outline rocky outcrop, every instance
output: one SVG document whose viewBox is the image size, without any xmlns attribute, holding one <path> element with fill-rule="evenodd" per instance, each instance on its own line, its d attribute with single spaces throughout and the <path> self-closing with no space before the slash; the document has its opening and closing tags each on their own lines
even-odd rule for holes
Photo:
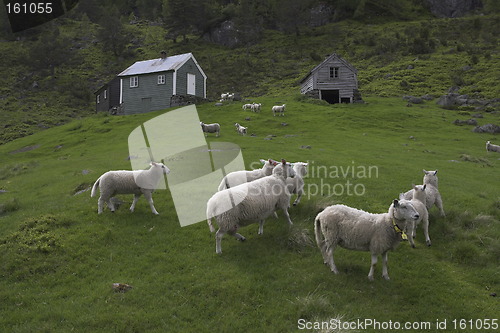
<svg viewBox="0 0 500 333">
<path fill-rule="evenodd" d="M 454 18 L 463 16 L 468 13 L 475 10 L 483 7 L 481 0 L 426 0 L 428 6 L 430 10 L 435 16 L 440 17 Z"/>
</svg>

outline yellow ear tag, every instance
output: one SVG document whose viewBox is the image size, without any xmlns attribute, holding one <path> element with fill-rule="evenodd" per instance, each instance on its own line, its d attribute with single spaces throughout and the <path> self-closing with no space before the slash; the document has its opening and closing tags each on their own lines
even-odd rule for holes
<svg viewBox="0 0 500 333">
<path fill-rule="evenodd" d="M 408 237 L 405 232 L 402 232 L 401 235 L 402 239 L 407 241 L 408 239 Z"/>
</svg>

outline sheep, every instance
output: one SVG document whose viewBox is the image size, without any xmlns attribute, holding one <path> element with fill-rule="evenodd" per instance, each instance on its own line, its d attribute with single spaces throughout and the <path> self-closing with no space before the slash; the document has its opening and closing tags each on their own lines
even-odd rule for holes
<svg viewBox="0 0 500 333">
<path fill-rule="evenodd" d="M 273 116 L 276 116 L 276 113 L 279 113 L 284 116 L 285 108 L 286 104 L 284 104 L 280 106 L 273 106 L 272 108 Z"/>
<path fill-rule="evenodd" d="M 441 216 L 445 217 L 445 211 L 444 213 L 442 198 L 438 189 L 438 181 L 437 174 L 438 170 L 428 171 L 424 169 L 423 184 L 427 185 L 425 193 L 426 193 L 426 200 L 425 204 L 428 211 L 435 205 L 438 207 Z M 404 199 L 409 200 L 413 199 L 413 189 L 404 193 Z"/>
<path fill-rule="evenodd" d="M 273 169 L 272 175 L 268 176 L 221 191 L 215 193 L 207 202 L 207 221 L 210 231 L 214 233 L 215 229 L 212 224 L 212 220 L 214 217 L 219 228 L 216 233 L 216 254 L 222 254 L 221 241 L 224 234 L 227 233 L 235 237 L 243 242 L 246 238 L 237 232 L 239 228 L 259 221 L 259 234 L 263 234 L 263 226 L 265 219 L 275 212 L 278 208 L 283 210 L 287 221 L 290 226 L 293 224 L 288 213 L 288 209 L 290 200 L 290 194 L 287 190 L 285 182 L 289 174 L 294 172 L 288 164 L 284 160 Z"/>
<path fill-rule="evenodd" d="M 288 190 L 292 194 L 297 194 L 297 197 L 293 203 L 293 206 L 296 206 L 300 201 L 304 191 L 304 182 L 303 178 L 306 176 L 308 163 L 299 162 L 292 163 L 293 169 L 295 173 L 295 178 L 287 178 L 286 182 Z"/>
<path fill-rule="evenodd" d="M 488 152 L 490 151 L 495 152 L 499 152 L 500 154 L 500 147 L 499 145 L 491 144 L 490 141 L 487 141 L 486 144 L 486 151 Z"/>
<path fill-rule="evenodd" d="M 216 137 L 219 137 L 220 131 L 220 125 L 217 123 L 209 124 L 205 124 L 202 122 L 200 122 L 200 124 L 205 135 L 205 138 L 208 134 L 209 133 L 216 133 Z"/>
<path fill-rule="evenodd" d="M 218 191 L 228 188 L 234 187 L 243 183 L 253 181 L 260 178 L 271 175 L 273 169 L 277 163 L 271 159 L 267 160 L 260 159 L 261 163 L 263 163 L 263 168 L 250 171 L 245 170 L 237 171 L 232 172 L 226 175 L 222 180 L 218 188 Z"/>
<path fill-rule="evenodd" d="M 253 108 L 253 104 L 244 104 L 242 107 L 243 110 L 251 109 Z"/>
<path fill-rule="evenodd" d="M 260 112 L 262 104 L 260 103 L 253 103 L 251 107 L 251 111 L 256 112 Z"/>
<path fill-rule="evenodd" d="M 235 126 L 238 133 L 244 136 L 245 135 L 247 134 L 247 127 L 244 127 L 239 124 L 240 123 L 235 123 Z"/>
<path fill-rule="evenodd" d="M 395 248 L 401 240 L 407 238 L 404 229 L 420 216 L 409 200 L 394 200 L 387 213 L 379 214 L 373 214 L 343 205 L 334 205 L 326 208 L 316 216 L 314 224 L 316 242 L 322 254 L 325 264 L 328 264 L 333 273 L 338 274 L 338 270 L 334 262 L 333 254 L 337 245 L 347 249 L 371 252 L 371 267 L 367 278 L 372 281 L 379 254 L 383 257 L 383 278 L 389 280 L 387 267 L 388 251 Z"/>
<path fill-rule="evenodd" d="M 414 239 L 416 236 L 416 229 L 418 224 L 422 221 L 427 246 L 431 246 L 431 242 L 428 229 L 429 227 L 428 213 L 427 209 L 425 205 L 426 201 L 426 192 L 425 192 L 427 185 L 426 184 L 422 185 L 415 185 L 412 191 L 412 198 L 410 201 L 419 214 L 418 220 L 414 221 L 413 226 L 409 230 L 409 241 L 412 247 L 415 248 Z M 405 198 L 403 192 L 400 196 L 400 200 Z"/>
<path fill-rule="evenodd" d="M 114 194 L 134 194 L 133 202 L 130 208 L 132 213 L 139 198 L 143 193 L 148 202 L 153 214 L 158 215 L 153 203 L 152 194 L 154 190 L 163 176 L 169 173 L 170 169 L 162 163 L 151 162 L 149 170 L 139 170 L 131 171 L 127 170 L 113 171 L 109 171 L 100 176 L 93 185 L 90 197 L 94 197 L 97 191 L 99 185 L 100 195 L 98 202 L 98 215 L 103 212 L 104 203 L 106 203 L 111 211 L 114 212 L 115 208 L 111 198 Z"/>
</svg>

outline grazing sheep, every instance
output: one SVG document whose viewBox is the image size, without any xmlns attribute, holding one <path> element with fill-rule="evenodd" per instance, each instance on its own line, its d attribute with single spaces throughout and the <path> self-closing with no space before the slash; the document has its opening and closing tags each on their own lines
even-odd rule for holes
<svg viewBox="0 0 500 333">
<path fill-rule="evenodd" d="M 278 113 L 284 116 L 285 108 L 286 104 L 284 104 L 280 106 L 273 106 L 272 108 L 273 116 L 276 116 L 276 113 Z"/>
<path fill-rule="evenodd" d="M 422 221 L 427 246 L 431 246 L 431 242 L 428 229 L 429 227 L 428 213 L 427 209 L 425 205 L 426 201 L 426 192 L 425 192 L 427 185 L 426 184 L 422 185 L 417 185 L 411 190 L 412 194 L 412 198 L 410 202 L 418 212 L 419 218 L 415 221 L 414 221 L 413 225 L 409 230 L 409 241 L 412 247 L 415 248 L 414 239 L 416 236 L 416 229 L 418 224 Z M 400 200 L 404 199 L 404 194 L 400 194 Z"/>
<path fill-rule="evenodd" d="M 252 109 L 253 104 L 244 104 L 242 107 L 243 110 Z"/>
<path fill-rule="evenodd" d="M 261 163 L 263 163 L 263 168 L 250 171 L 245 170 L 237 171 L 232 172 L 226 175 L 222 180 L 218 188 L 218 191 L 235 186 L 271 175 L 273 169 L 277 163 L 271 159 L 267 160 L 260 159 Z"/>
<path fill-rule="evenodd" d="M 430 171 L 426 171 L 425 169 L 423 170 L 424 174 L 423 180 L 423 184 L 427 185 L 425 193 L 426 193 L 426 200 L 425 204 L 428 211 L 435 205 L 438 207 L 441 216 L 445 217 L 445 211 L 444 213 L 442 198 L 439 192 L 438 187 L 438 181 L 437 174 L 438 170 Z M 413 199 L 413 189 L 404 193 L 404 199 L 409 200 Z"/>
<path fill-rule="evenodd" d="M 114 194 L 134 194 L 134 199 L 129 211 L 133 212 L 139 197 L 143 194 L 148 201 L 152 212 L 157 215 L 159 214 L 153 205 L 152 194 L 165 173 L 165 175 L 171 171 L 162 163 L 151 162 L 149 170 L 139 170 L 131 171 L 127 170 L 115 171 L 109 171 L 100 176 L 93 185 L 90 197 L 94 197 L 97 191 L 99 185 L 100 195 L 98 202 L 98 215 L 103 212 L 104 203 L 106 203 L 111 211 L 114 212 L 115 208 L 111 198 Z"/>
<path fill-rule="evenodd" d="M 293 169 L 295 173 L 295 178 L 288 178 L 286 181 L 288 190 L 292 194 L 297 194 L 297 197 L 293 203 L 293 206 L 296 206 L 300 201 L 304 191 L 304 182 L 303 178 L 306 176 L 308 163 L 299 162 L 292 163 Z"/>
<path fill-rule="evenodd" d="M 273 169 L 272 175 L 268 176 L 221 191 L 215 193 L 207 202 L 207 222 L 211 232 L 215 231 L 211 221 L 214 217 L 219 228 L 216 234 L 216 254 L 222 253 L 221 246 L 221 239 L 226 232 L 241 241 L 245 241 L 245 237 L 236 232 L 239 228 L 259 221 L 259 234 L 263 234 L 263 226 L 265 219 L 279 208 L 283 211 L 289 225 L 293 225 L 288 212 L 290 194 L 287 190 L 285 182 L 290 172 L 294 171 L 283 159 L 282 162 Z"/>
<path fill-rule="evenodd" d="M 338 270 L 334 262 L 333 254 L 337 245 L 347 249 L 371 252 L 371 267 L 368 276 L 369 280 L 373 280 L 374 270 L 380 253 L 383 259 L 383 277 L 389 281 L 387 266 L 388 251 L 395 248 L 405 237 L 404 229 L 420 216 L 408 200 L 394 200 L 387 213 L 379 214 L 373 214 L 343 205 L 334 205 L 326 208 L 316 216 L 314 228 L 316 241 L 324 259 L 324 263 L 328 265 L 333 273 L 338 274 Z"/>
<path fill-rule="evenodd" d="M 262 104 L 260 103 L 253 103 L 251 106 L 251 111 L 256 112 L 260 112 Z"/>
<path fill-rule="evenodd" d="M 491 144 L 490 141 L 487 141 L 486 144 L 486 151 L 488 152 L 490 151 L 495 152 L 499 152 L 500 154 L 500 147 L 499 145 Z"/>
<path fill-rule="evenodd" d="M 235 123 L 235 126 L 238 133 L 244 136 L 245 135 L 247 134 L 247 127 L 242 126 L 238 123 Z"/>
<path fill-rule="evenodd" d="M 216 133 L 216 137 L 219 137 L 220 131 L 220 125 L 217 123 L 209 124 L 205 124 L 202 122 L 200 122 L 200 124 L 205 135 L 206 137 L 208 134 L 209 133 Z"/>
</svg>

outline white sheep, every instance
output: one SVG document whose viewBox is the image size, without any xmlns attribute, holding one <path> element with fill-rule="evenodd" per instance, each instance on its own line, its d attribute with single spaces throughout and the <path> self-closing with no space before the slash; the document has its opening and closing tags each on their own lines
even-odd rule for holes
<svg viewBox="0 0 500 333">
<path fill-rule="evenodd" d="M 242 107 L 243 110 L 252 109 L 253 105 L 254 104 L 244 104 Z"/>
<path fill-rule="evenodd" d="M 426 184 L 422 185 L 417 185 L 413 187 L 412 194 L 412 198 L 410 202 L 418 212 L 419 218 L 415 221 L 414 221 L 413 225 L 409 230 L 409 241 L 412 247 L 415 248 L 414 239 L 416 236 L 416 229 L 419 223 L 422 222 L 427 246 L 431 246 L 431 241 L 429 235 L 429 229 L 428 211 L 425 204 L 426 202 L 426 189 L 427 185 Z M 404 199 L 404 194 L 400 194 L 400 199 Z"/>
<path fill-rule="evenodd" d="M 495 152 L 499 152 L 500 154 L 500 147 L 499 145 L 491 144 L 490 141 L 487 141 L 486 144 L 486 151 L 488 152 L 490 151 Z"/>
<path fill-rule="evenodd" d="M 295 206 L 299 203 L 304 192 L 304 177 L 306 176 L 308 163 L 300 162 L 292 163 L 293 169 L 295 173 L 295 178 L 287 178 L 286 182 L 288 190 L 292 194 L 297 194 L 297 197 L 293 203 L 293 206 Z"/>
<path fill-rule="evenodd" d="M 387 213 L 379 214 L 373 214 L 343 205 L 335 205 L 327 207 L 317 215 L 314 226 L 316 241 L 324 259 L 324 263 L 328 265 L 333 273 L 338 274 L 338 270 L 334 262 L 333 254 L 337 245 L 347 249 L 371 252 L 371 267 L 368 276 L 369 280 L 373 280 L 374 270 L 378 260 L 378 255 L 382 254 L 383 262 L 383 277 L 389 281 L 387 266 L 388 251 L 395 248 L 405 237 L 404 229 L 419 217 L 418 213 L 408 200 L 394 200 Z"/>
<path fill-rule="evenodd" d="M 260 103 L 253 103 L 251 106 L 251 111 L 256 112 L 260 112 L 262 104 Z"/>
<path fill-rule="evenodd" d="M 220 126 L 218 123 L 206 124 L 202 122 L 200 122 L 200 124 L 205 135 L 206 137 L 208 134 L 209 133 L 216 133 L 216 137 L 219 137 L 220 131 Z"/>
<path fill-rule="evenodd" d="M 247 134 L 247 127 L 242 126 L 238 123 L 235 123 L 235 126 L 238 133 L 244 136 L 245 135 Z"/>
<path fill-rule="evenodd" d="M 273 116 L 276 116 L 276 113 L 278 113 L 284 116 L 285 108 L 286 104 L 284 104 L 280 106 L 273 106 L 272 108 Z"/>
<path fill-rule="evenodd" d="M 221 191 L 215 193 L 207 202 L 207 221 L 210 231 L 214 232 L 215 230 L 212 224 L 212 218 L 214 218 L 219 228 L 216 234 L 216 254 L 222 253 L 221 246 L 221 239 L 226 232 L 241 241 L 245 241 L 245 237 L 236 232 L 239 228 L 259 221 L 259 234 L 263 234 L 263 226 L 265 219 L 278 209 L 282 209 L 289 225 L 292 225 L 288 210 L 290 199 L 290 194 L 287 190 L 285 182 L 289 174 L 294 172 L 289 165 L 283 159 L 282 162 L 274 168 L 271 176 L 268 176 Z"/>
<path fill-rule="evenodd" d="M 277 163 L 271 159 L 267 160 L 260 159 L 261 163 L 263 163 L 263 168 L 250 171 L 245 170 L 235 171 L 228 174 L 223 178 L 218 188 L 218 191 L 235 186 L 271 175 L 273 169 Z"/>
<path fill-rule="evenodd" d="M 158 185 L 164 174 L 168 174 L 170 171 L 168 167 L 161 163 L 151 162 L 149 170 L 139 170 L 131 171 L 127 170 L 113 171 L 109 171 L 100 176 L 93 185 L 90 197 L 94 197 L 97 191 L 99 185 L 100 195 L 98 202 L 98 215 L 103 212 L 104 203 L 106 203 L 111 211 L 114 212 L 115 208 L 111 198 L 114 194 L 134 194 L 133 202 L 130 208 L 132 213 L 139 198 L 143 193 L 149 204 L 151 209 L 154 214 L 158 215 L 153 203 L 152 196 L 153 191 Z"/>
<path fill-rule="evenodd" d="M 441 216 L 445 217 L 445 211 L 444 213 L 442 198 L 438 189 L 438 181 L 437 174 L 438 170 L 428 171 L 424 170 L 423 184 L 427 185 L 425 193 L 426 193 L 426 207 L 428 211 L 435 205 L 438 207 Z M 404 199 L 409 200 L 413 199 L 413 189 L 404 193 Z"/>
</svg>

